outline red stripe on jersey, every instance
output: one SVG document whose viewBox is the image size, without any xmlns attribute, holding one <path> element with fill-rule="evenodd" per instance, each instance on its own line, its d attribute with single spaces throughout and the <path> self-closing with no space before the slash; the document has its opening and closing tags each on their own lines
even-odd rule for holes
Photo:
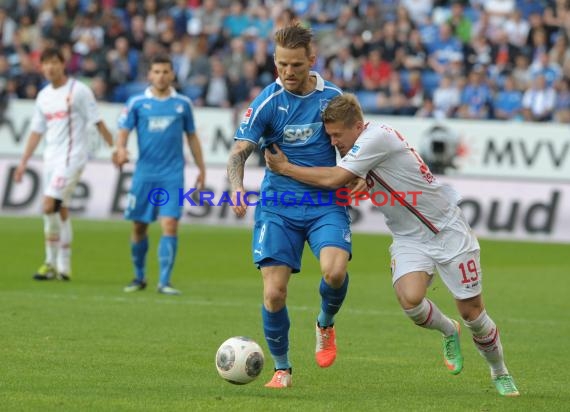
<svg viewBox="0 0 570 412">
<path fill-rule="evenodd" d="M 370 170 L 369 175 L 390 193 L 394 198 L 398 198 L 398 201 L 404 206 L 413 214 L 431 231 L 435 234 L 439 233 L 439 229 L 424 216 L 418 209 L 413 206 L 403 198 L 384 180 L 380 176 L 374 172 Z"/>
<path fill-rule="evenodd" d="M 66 166 L 69 166 L 70 157 L 73 144 L 73 137 L 72 132 L 73 134 L 72 113 L 72 104 L 71 99 L 74 85 L 76 80 L 72 79 L 68 95 L 66 100 L 67 104 L 68 118 L 68 130 L 69 138 L 67 154 L 66 159 Z"/>
</svg>

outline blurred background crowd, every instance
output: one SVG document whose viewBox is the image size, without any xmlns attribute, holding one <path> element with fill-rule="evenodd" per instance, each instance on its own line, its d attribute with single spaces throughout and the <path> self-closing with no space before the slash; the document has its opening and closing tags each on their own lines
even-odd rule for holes
<svg viewBox="0 0 570 412">
<path fill-rule="evenodd" d="M 260 90 L 275 79 L 272 35 L 275 30 L 296 20 L 313 29 L 318 60 L 314 69 L 345 90 L 355 92 L 367 113 L 444 118 L 491 119 L 570 122 L 570 0 L 255 0 L 251 1 L 221 0 L 0 0 L 0 114 L 11 99 L 33 99 L 44 84 L 39 68 L 39 56 L 44 48 L 55 45 L 66 54 L 68 74 L 86 81 L 99 101 L 124 102 L 132 94 L 145 90 L 149 59 L 158 52 L 167 52 L 173 59 L 179 91 L 190 97 L 196 106 L 243 108 Z"/>
</svg>

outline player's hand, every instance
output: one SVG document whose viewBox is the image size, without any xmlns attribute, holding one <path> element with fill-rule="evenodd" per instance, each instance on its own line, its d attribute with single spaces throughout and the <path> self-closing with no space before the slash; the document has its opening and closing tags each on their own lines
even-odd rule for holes
<svg viewBox="0 0 570 412">
<path fill-rule="evenodd" d="M 349 182 L 346 186 L 350 191 L 350 195 L 353 196 L 357 193 L 368 192 L 369 188 L 367 183 L 365 179 L 359 177 L 355 177 L 354 179 Z"/>
<path fill-rule="evenodd" d="M 288 159 L 286 155 L 280 149 L 277 144 L 271 144 L 265 149 L 264 154 L 265 159 L 267 167 L 274 172 L 281 173 L 283 169 L 288 163 Z"/>
<path fill-rule="evenodd" d="M 199 191 L 203 190 L 205 187 L 205 173 L 201 172 L 200 171 L 195 181 L 195 185 L 194 187 Z"/>
<path fill-rule="evenodd" d="M 246 190 L 242 187 L 231 193 L 233 194 L 231 196 L 232 205 L 231 207 L 234 213 L 238 217 L 244 217 L 247 211 L 248 205 L 244 198 L 245 191 Z"/>
<path fill-rule="evenodd" d="M 14 173 L 13 178 L 16 183 L 20 183 L 22 180 L 24 172 L 25 174 L 26 168 L 26 164 L 24 163 L 20 163 L 17 167 Z"/>
<path fill-rule="evenodd" d="M 124 148 L 117 148 L 112 154 L 112 161 L 119 169 L 122 168 L 123 164 L 128 163 L 129 159 L 129 155 L 128 151 Z"/>
</svg>

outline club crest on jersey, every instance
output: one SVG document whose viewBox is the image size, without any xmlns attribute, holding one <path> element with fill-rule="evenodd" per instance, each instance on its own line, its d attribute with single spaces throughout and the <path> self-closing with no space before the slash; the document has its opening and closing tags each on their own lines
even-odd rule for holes
<svg viewBox="0 0 570 412">
<path fill-rule="evenodd" d="M 313 123 L 301 125 L 286 125 L 283 130 L 283 143 L 291 145 L 303 145 L 309 141 L 312 136 L 316 134 L 320 131 L 322 127 L 322 123 Z"/>
<path fill-rule="evenodd" d="M 253 110 L 250 106 L 245 112 L 241 121 L 241 124 L 248 124 L 250 120 Z"/>
<path fill-rule="evenodd" d="M 175 109 L 177 113 L 183 113 L 184 109 L 182 105 L 176 105 Z"/>
<path fill-rule="evenodd" d="M 326 108 L 327 107 L 330 100 L 328 99 L 320 99 L 320 111 L 323 112 Z"/>
<path fill-rule="evenodd" d="M 155 116 L 153 117 L 149 117 L 148 124 L 148 130 L 152 132 L 161 132 L 168 128 L 175 120 L 175 116 Z"/>
</svg>

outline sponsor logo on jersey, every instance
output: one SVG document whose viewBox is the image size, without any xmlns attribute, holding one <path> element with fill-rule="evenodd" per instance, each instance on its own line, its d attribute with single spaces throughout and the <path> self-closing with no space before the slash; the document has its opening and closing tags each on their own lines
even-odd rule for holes
<svg viewBox="0 0 570 412">
<path fill-rule="evenodd" d="M 311 137 L 319 132 L 322 127 L 322 122 L 314 123 L 300 125 L 285 125 L 283 132 L 283 143 L 293 145 L 303 145 L 309 141 Z"/>
<path fill-rule="evenodd" d="M 245 112 L 241 122 L 243 124 L 248 124 L 250 120 L 251 116 L 253 112 L 253 110 L 250 106 Z"/>
<path fill-rule="evenodd" d="M 148 126 L 148 130 L 152 132 L 161 132 L 165 130 L 174 122 L 175 118 L 174 116 L 156 116 L 152 117 L 149 117 Z"/>
<path fill-rule="evenodd" d="M 353 157 L 357 157 L 357 155 L 360 149 L 360 146 L 355 144 L 351 149 L 348 154 L 349 156 Z"/>
</svg>

